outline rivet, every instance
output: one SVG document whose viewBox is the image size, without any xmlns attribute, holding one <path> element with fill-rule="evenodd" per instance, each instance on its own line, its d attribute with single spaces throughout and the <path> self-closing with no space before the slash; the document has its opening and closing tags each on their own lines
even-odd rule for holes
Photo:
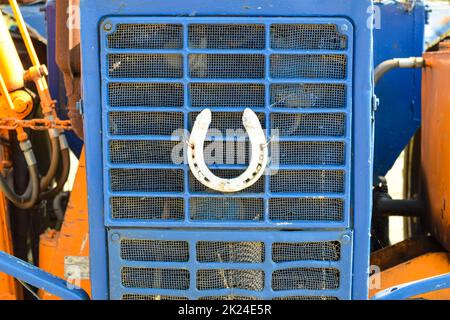
<svg viewBox="0 0 450 320">
<path fill-rule="evenodd" d="M 111 240 L 114 241 L 118 241 L 120 239 L 120 235 L 117 233 L 115 233 L 111 235 Z"/>
<path fill-rule="evenodd" d="M 340 28 L 342 32 L 347 32 L 349 28 L 347 24 L 342 24 Z"/>
</svg>

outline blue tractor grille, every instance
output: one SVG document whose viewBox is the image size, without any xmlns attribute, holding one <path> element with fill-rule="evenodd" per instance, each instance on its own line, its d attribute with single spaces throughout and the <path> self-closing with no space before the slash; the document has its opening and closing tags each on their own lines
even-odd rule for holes
<svg viewBox="0 0 450 320">
<path fill-rule="evenodd" d="M 339 18 L 292 18 L 110 17 L 101 24 L 101 44 L 105 210 L 105 223 L 118 240 L 110 242 L 111 296 L 117 299 L 171 299 L 258 298 L 341 299 L 350 297 L 351 241 L 343 245 L 340 237 L 348 237 L 350 217 L 353 28 L 347 20 Z M 277 132 L 277 164 L 271 163 L 266 174 L 254 185 L 238 193 L 226 194 L 209 189 L 195 179 L 186 163 L 174 163 L 172 154 L 186 143 L 181 129 L 190 131 L 199 113 L 206 107 L 213 111 L 211 129 L 218 130 L 243 130 L 242 115 L 245 108 L 251 108 L 257 115 L 269 139 Z M 213 173 L 222 178 L 236 177 L 246 169 L 249 157 L 247 147 L 240 155 L 246 161 L 238 164 L 209 164 Z M 199 232 L 177 231 L 152 231 L 151 227 L 174 228 L 201 228 Z M 308 229 L 334 229 L 338 231 L 294 232 L 288 236 L 282 229 Z M 212 130 L 205 146 L 215 139 Z M 249 231 L 259 227 L 266 231 Z M 242 240 L 243 233 L 251 238 Z M 224 229 L 213 232 L 211 228 Z"/>
</svg>

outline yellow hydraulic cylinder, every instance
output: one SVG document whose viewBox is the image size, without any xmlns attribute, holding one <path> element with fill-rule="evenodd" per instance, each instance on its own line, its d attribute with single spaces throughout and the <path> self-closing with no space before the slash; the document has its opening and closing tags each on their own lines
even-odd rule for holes
<svg viewBox="0 0 450 320">
<path fill-rule="evenodd" d="M 24 69 L 22 63 L 18 54 L 4 18 L 3 13 L 1 13 L 0 22 L 0 72 L 3 78 L 7 88 L 9 92 L 20 89 L 24 88 Z"/>
</svg>

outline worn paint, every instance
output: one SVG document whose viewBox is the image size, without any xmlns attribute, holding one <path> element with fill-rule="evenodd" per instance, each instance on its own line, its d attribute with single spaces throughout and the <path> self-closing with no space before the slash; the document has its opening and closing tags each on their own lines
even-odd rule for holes
<svg viewBox="0 0 450 320">
<path fill-rule="evenodd" d="M 89 293 L 91 289 L 89 275 L 89 247 L 87 197 L 85 163 L 84 150 L 81 155 L 80 162 L 74 184 L 75 187 L 71 194 L 64 221 L 61 232 L 49 231 L 41 237 L 40 250 L 41 250 L 40 263 L 40 267 L 53 274 L 74 282 Z M 39 292 L 43 299 L 53 300 L 58 298 L 45 292 Z M 74 268 L 77 270 L 74 274 Z"/>
<path fill-rule="evenodd" d="M 377 275 L 373 275 L 371 278 L 371 283 L 376 283 L 375 277 L 380 276 L 381 278 L 381 288 L 371 288 L 369 295 L 371 297 L 377 293 L 389 288 L 401 285 L 407 283 L 445 274 L 450 272 L 450 254 L 445 252 L 441 252 L 439 253 L 429 253 L 413 259 L 386 270 Z M 433 300 L 450 300 L 450 289 L 443 289 L 414 297 Z"/>
<path fill-rule="evenodd" d="M 421 162 L 423 177 L 423 197 L 426 201 L 427 206 L 426 221 L 429 229 L 437 240 L 448 250 L 450 250 L 450 156 L 450 133 L 449 129 L 450 121 L 450 94 L 448 87 L 450 80 L 450 42 L 442 43 L 440 51 L 429 52 L 424 55 L 426 66 L 423 72 L 423 99 L 422 150 Z"/>
</svg>

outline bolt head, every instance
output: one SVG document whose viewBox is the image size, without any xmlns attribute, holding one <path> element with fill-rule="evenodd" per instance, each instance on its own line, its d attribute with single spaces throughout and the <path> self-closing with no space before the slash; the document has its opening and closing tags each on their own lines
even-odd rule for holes
<svg viewBox="0 0 450 320">
<path fill-rule="evenodd" d="M 103 25 L 103 29 L 108 32 L 112 30 L 113 27 L 111 23 L 107 22 Z"/>
</svg>

